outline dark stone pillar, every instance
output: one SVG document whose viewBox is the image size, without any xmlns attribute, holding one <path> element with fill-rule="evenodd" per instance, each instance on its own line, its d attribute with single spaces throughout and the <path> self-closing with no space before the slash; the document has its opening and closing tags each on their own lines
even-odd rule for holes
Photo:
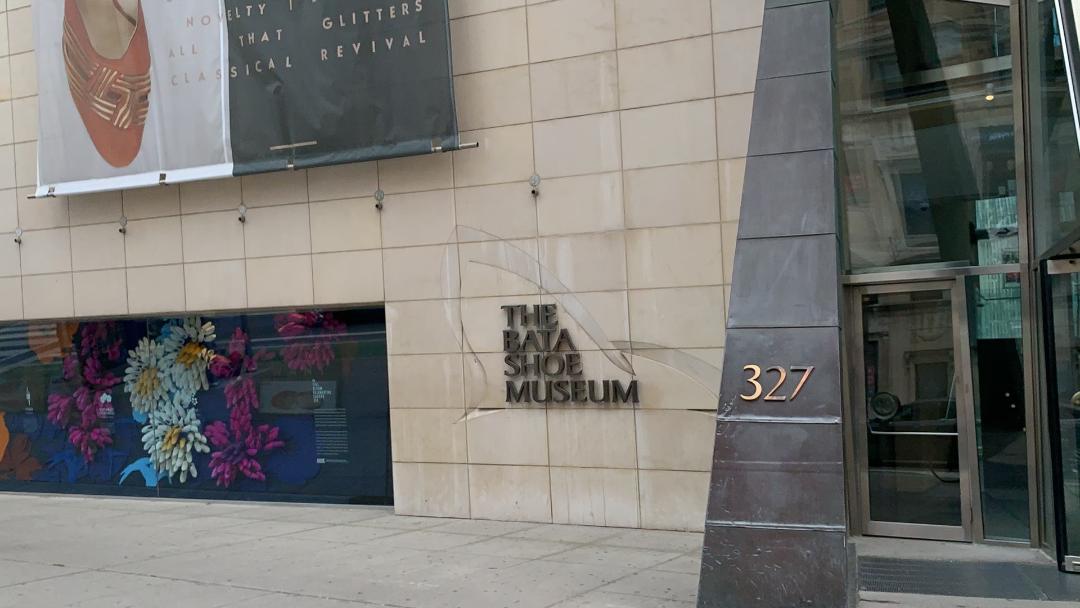
<svg viewBox="0 0 1080 608">
<path fill-rule="evenodd" d="M 698 605 L 702 608 L 843 608 L 854 603 L 847 536 L 841 413 L 840 296 L 831 4 L 828 0 L 767 0 L 733 279 Z M 796 399 L 791 398 L 803 376 L 801 366 L 814 366 Z M 754 368 L 759 365 L 761 394 L 755 397 Z M 766 399 L 783 374 L 772 368 L 783 368 L 786 380 Z"/>
</svg>

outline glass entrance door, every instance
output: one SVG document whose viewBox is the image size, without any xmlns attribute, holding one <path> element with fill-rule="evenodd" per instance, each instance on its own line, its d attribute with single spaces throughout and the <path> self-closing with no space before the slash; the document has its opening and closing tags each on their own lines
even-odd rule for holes
<svg viewBox="0 0 1080 608">
<path fill-rule="evenodd" d="M 1047 374 L 1049 382 L 1048 414 L 1050 426 L 1057 520 L 1057 545 L 1062 568 L 1068 571 L 1080 572 L 1080 261 L 1076 260 L 1049 261 L 1046 279 L 1047 292 L 1044 299 L 1047 325 Z"/>
<path fill-rule="evenodd" d="M 855 433 L 859 454 L 860 496 L 865 534 L 968 541 L 971 537 L 971 455 L 972 419 L 968 383 L 961 357 L 967 342 L 963 332 L 964 292 L 956 281 L 936 283 L 864 287 L 857 293 L 856 326 L 861 329 L 856 362 L 861 363 L 861 390 L 855 400 Z"/>
</svg>

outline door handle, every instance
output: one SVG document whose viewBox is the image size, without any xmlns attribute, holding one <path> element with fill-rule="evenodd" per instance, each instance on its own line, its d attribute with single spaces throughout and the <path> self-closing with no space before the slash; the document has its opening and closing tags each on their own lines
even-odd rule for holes
<svg viewBox="0 0 1080 608">
<path fill-rule="evenodd" d="M 959 432 L 954 432 L 950 433 L 946 432 L 920 432 L 880 431 L 876 431 L 871 428 L 870 431 L 871 435 L 898 436 L 924 436 L 947 437 L 959 437 Z"/>
</svg>

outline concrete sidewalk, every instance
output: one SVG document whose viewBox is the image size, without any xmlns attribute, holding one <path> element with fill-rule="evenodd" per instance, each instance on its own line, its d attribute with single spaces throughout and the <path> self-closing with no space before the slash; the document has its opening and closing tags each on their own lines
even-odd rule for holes
<svg viewBox="0 0 1080 608">
<path fill-rule="evenodd" d="M 398 517 L 385 508 L 278 505 L 0 494 L 0 607 L 172 607 L 344 608 L 350 606 L 382 606 L 428 608 L 536 607 L 583 608 L 615 607 L 691 608 L 696 597 L 701 534 L 494 522 Z"/>
<path fill-rule="evenodd" d="M 694 608 L 700 564 L 701 534 L 481 521 L 398 517 L 389 508 L 156 500 L 12 494 L 0 494 L 0 608 L 131 607 L 343 608 L 369 606 L 407 608 Z M 1075 608 L 1076 603 L 1032 602 L 863 593 L 862 608 Z"/>
</svg>

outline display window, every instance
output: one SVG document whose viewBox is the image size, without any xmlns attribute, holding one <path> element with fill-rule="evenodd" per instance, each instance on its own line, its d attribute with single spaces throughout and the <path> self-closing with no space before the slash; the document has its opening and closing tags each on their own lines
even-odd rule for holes
<svg viewBox="0 0 1080 608">
<path fill-rule="evenodd" d="M 245 314 L 16 323 L 0 327 L 0 489 L 154 496 L 375 503 L 392 503 L 385 320 L 382 310 L 288 310 Z"/>
</svg>

